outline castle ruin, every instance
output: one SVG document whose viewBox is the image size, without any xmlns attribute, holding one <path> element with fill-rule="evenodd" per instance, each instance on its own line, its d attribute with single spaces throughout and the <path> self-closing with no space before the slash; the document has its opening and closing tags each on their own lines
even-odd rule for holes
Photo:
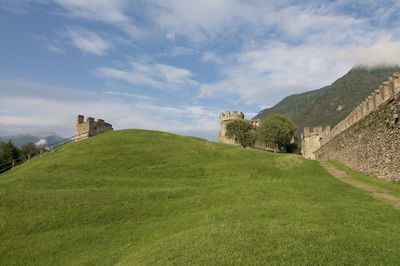
<svg viewBox="0 0 400 266">
<path fill-rule="evenodd" d="M 222 143 L 239 145 L 238 144 L 232 137 L 232 139 L 225 136 L 226 130 L 226 123 L 235 119 L 245 119 L 244 116 L 243 112 L 238 113 L 238 111 L 233 111 L 232 115 L 229 111 L 224 112 L 226 113 L 220 113 L 219 117 L 220 121 L 221 129 L 218 136 L 218 142 Z M 269 150 L 274 150 L 274 148 L 258 140 L 257 139 L 254 145 L 254 148 L 258 149 Z M 259 119 L 255 119 L 253 120 L 249 120 L 252 125 L 255 130 L 259 127 L 261 120 Z"/>
<path fill-rule="evenodd" d="M 79 115 L 77 116 L 75 136 L 75 141 L 79 141 L 108 131 L 112 131 L 113 129 L 111 124 L 104 122 L 104 120 L 100 119 L 99 118 L 96 122 L 93 117 L 88 117 L 86 122 L 84 122 L 84 117 L 83 115 Z"/>
<path fill-rule="evenodd" d="M 220 121 L 221 129 L 218 136 L 218 142 L 230 144 L 237 144 L 234 139 L 227 138 L 225 135 L 226 131 L 226 123 L 232 120 L 237 119 L 244 119 L 244 115 L 242 112 L 238 113 L 238 111 L 234 111 L 232 114 L 228 111 L 224 112 L 226 113 L 220 113 L 219 117 Z"/>
<path fill-rule="evenodd" d="M 321 127 L 314 128 L 312 132 L 306 127 L 302 136 L 302 153 L 305 158 L 321 160 L 337 160 L 355 171 L 387 181 L 400 182 L 400 124 L 399 120 L 400 112 L 400 73 L 396 72 L 365 100 L 331 130 L 327 127 L 323 132 Z"/>
</svg>

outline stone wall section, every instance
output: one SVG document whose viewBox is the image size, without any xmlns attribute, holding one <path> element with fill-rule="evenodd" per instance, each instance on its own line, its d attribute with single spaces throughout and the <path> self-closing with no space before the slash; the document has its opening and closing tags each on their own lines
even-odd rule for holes
<svg viewBox="0 0 400 266">
<path fill-rule="evenodd" d="M 76 134 L 75 141 L 77 141 L 82 140 L 105 132 L 113 130 L 112 125 L 108 123 L 101 119 L 98 119 L 96 122 L 95 119 L 91 117 L 88 117 L 86 122 L 84 122 L 84 116 L 82 115 L 78 115 L 77 118 L 75 136 Z"/>
<path fill-rule="evenodd" d="M 315 149 L 318 145 L 317 140 L 313 135 L 304 133 L 302 137 L 302 143 L 306 143 L 303 149 L 303 155 L 307 158 L 322 160 L 332 159 L 337 160 L 349 167 L 362 173 L 384 180 L 398 182 L 400 181 L 400 125 L 399 121 L 400 109 L 400 73 L 396 72 L 365 100 L 347 116 L 344 120 L 339 123 L 330 131 L 325 132 L 323 137 L 319 139 L 319 148 Z"/>
<path fill-rule="evenodd" d="M 385 105 L 369 114 L 357 123 L 345 130 L 315 151 L 315 157 L 319 160 L 337 160 L 353 170 L 385 181 L 400 182 L 400 124 L 399 120 L 400 112 L 400 100 L 398 96 L 385 104 Z"/>
</svg>

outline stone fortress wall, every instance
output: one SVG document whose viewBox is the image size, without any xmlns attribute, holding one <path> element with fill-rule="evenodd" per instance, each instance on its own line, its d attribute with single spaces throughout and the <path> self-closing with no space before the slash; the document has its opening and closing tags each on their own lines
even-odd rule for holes
<svg viewBox="0 0 400 266">
<path fill-rule="evenodd" d="M 77 116 L 75 136 L 76 135 L 75 141 L 83 140 L 84 139 L 103 133 L 108 131 L 113 130 L 112 125 L 108 123 L 104 122 L 104 120 L 100 119 L 99 118 L 96 122 L 93 117 L 88 117 L 86 122 L 84 122 L 84 117 L 83 115 L 79 115 Z"/>
<path fill-rule="evenodd" d="M 398 182 L 400 181 L 400 124 L 399 120 L 400 110 L 400 73 L 396 72 L 365 100 L 344 119 L 331 130 L 327 129 L 321 132 L 319 128 L 315 128 L 312 132 L 306 127 L 302 139 L 302 148 L 303 156 L 307 158 L 321 160 L 337 160 L 356 171 L 384 180 Z"/>
</svg>

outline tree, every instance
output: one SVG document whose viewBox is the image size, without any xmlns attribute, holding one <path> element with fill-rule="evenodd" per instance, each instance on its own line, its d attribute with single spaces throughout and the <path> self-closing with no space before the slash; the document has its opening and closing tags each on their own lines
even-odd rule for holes
<svg viewBox="0 0 400 266">
<path fill-rule="evenodd" d="M 277 114 L 272 114 L 267 117 L 261 121 L 260 125 L 257 132 L 259 140 L 260 140 L 266 144 L 273 144 L 275 153 L 278 149 L 290 144 L 290 142 L 294 135 L 296 131 L 296 126 L 289 117 L 283 115 Z"/>
<path fill-rule="evenodd" d="M 235 119 L 226 123 L 226 131 L 225 136 L 234 140 L 243 147 L 253 147 L 256 140 L 256 134 L 250 121 L 241 119 Z"/>
<path fill-rule="evenodd" d="M 4 161 L 11 161 L 20 157 L 21 156 L 21 152 L 11 141 L 5 142 L 1 142 L 0 145 L 0 156 L 3 160 Z"/>
<path fill-rule="evenodd" d="M 31 157 L 29 156 L 34 156 L 40 149 L 40 148 L 36 146 L 31 142 L 29 142 L 21 146 L 21 149 L 26 158 Z"/>
<path fill-rule="evenodd" d="M 11 141 L 11 140 L 8 142 L 0 142 L 0 165 L 3 164 L 5 164 L 19 158 L 22 154 L 20 150 L 16 147 L 14 145 Z M 3 170 L 9 165 L 3 165 Z M 2 169 L 0 169 L 0 172 L 2 172 Z"/>
</svg>

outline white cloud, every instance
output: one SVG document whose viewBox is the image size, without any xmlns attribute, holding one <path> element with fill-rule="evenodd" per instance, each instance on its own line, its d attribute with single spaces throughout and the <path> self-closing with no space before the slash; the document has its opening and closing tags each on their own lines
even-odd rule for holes
<svg viewBox="0 0 400 266">
<path fill-rule="evenodd" d="M 154 0 L 149 4 L 149 13 L 160 28 L 167 32 L 186 37 L 193 42 L 211 41 L 216 38 L 220 39 L 233 33 L 244 23 L 249 23 L 253 24 L 265 19 L 269 12 L 275 4 L 271 1 L 260 3 L 257 1 L 248 2 L 236 0 L 206 0 L 202 1 L 188 0 L 174 0 L 170 1 Z"/>
<path fill-rule="evenodd" d="M 202 54 L 202 60 L 205 62 L 210 62 L 219 64 L 223 63 L 223 60 L 218 56 L 214 53 L 209 51 L 207 51 Z"/>
<path fill-rule="evenodd" d="M 167 39 L 173 42 L 175 42 L 175 34 L 171 33 L 167 33 L 165 36 Z"/>
<path fill-rule="evenodd" d="M 47 140 L 45 139 L 40 139 L 39 141 L 35 142 L 36 147 L 37 146 L 42 145 L 47 145 Z"/>
<path fill-rule="evenodd" d="M 368 47 L 357 47 L 349 51 L 343 52 L 337 57 L 345 61 L 347 57 L 347 59 L 352 61 L 356 65 L 360 65 L 370 67 L 383 66 L 387 66 L 400 65 L 400 41 L 392 40 L 392 36 L 389 36 Z"/>
<path fill-rule="evenodd" d="M 117 96 L 130 97 L 142 100 L 152 101 L 156 100 L 152 97 L 151 97 L 144 95 L 137 94 L 133 93 L 129 93 L 117 91 L 104 91 L 106 92 L 102 92 L 106 95 L 112 95 Z"/>
<path fill-rule="evenodd" d="M 90 53 L 101 56 L 105 55 L 107 50 L 111 49 L 111 44 L 105 40 L 95 33 L 83 28 L 79 27 L 80 28 L 67 28 L 66 34 L 72 41 L 75 46 L 85 52 Z"/>
<path fill-rule="evenodd" d="M 65 53 L 61 48 L 51 45 L 49 45 L 48 48 L 49 50 L 55 53 L 61 54 L 65 55 Z"/>
<path fill-rule="evenodd" d="M 71 16 L 79 17 L 94 20 L 101 20 L 109 23 L 122 22 L 126 22 L 130 20 L 129 17 L 124 14 L 123 10 L 127 5 L 127 1 L 121 0 L 63 0 L 53 0 L 58 4 L 68 11 Z"/>
<path fill-rule="evenodd" d="M 271 106 L 284 97 L 291 94 L 319 88 L 328 84 L 347 72 L 355 63 L 369 66 L 394 64 L 399 63 L 400 20 L 395 19 L 400 8 L 398 1 L 358 1 L 277 1 L 207 0 L 203 1 L 189 0 L 152 0 L 146 1 L 110 0 L 53 0 L 63 9 L 58 13 L 67 13 L 68 16 L 106 23 L 125 33 L 130 39 L 121 38 L 121 43 L 143 47 L 151 51 L 146 61 L 135 62 L 123 67 L 111 67 L 107 65 L 96 69 L 96 75 L 112 80 L 122 80 L 130 84 L 174 92 L 180 90 L 199 90 L 199 97 L 219 97 L 233 101 L 262 106 Z M 86 30 L 82 28 L 68 28 L 67 34 L 75 46 L 87 53 L 103 55 L 118 44 L 115 37 L 113 44 L 100 33 Z M 213 74 L 203 79 L 194 69 L 199 69 L 195 64 L 181 68 L 166 64 L 149 63 L 157 57 L 189 56 L 204 62 L 216 64 L 219 76 Z M 210 80 L 211 78 L 220 80 L 205 84 L 200 84 L 199 80 Z M 59 52 L 60 44 L 49 48 L 54 52 Z M 170 49 L 167 55 L 164 50 L 153 52 L 161 46 L 166 49 Z M 136 58 L 141 58 L 134 50 L 131 55 Z M 119 94 L 123 96 L 146 100 L 139 97 Z M 149 38 L 142 42 L 143 35 Z"/>
<path fill-rule="evenodd" d="M 113 25 L 119 30 L 121 30 L 129 36 L 133 38 L 146 35 L 146 31 L 138 28 L 131 17 L 125 14 L 125 11 L 131 6 L 130 1 L 124 0 L 53 0 L 64 9 L 62 13 L 64 15 L 66 10 L 68 16 L 70 16 L 87 19 L 88 20 L 101 21 L 105 23 Z"/>
<path fill-rule="evenodd" d="M 203 106 L 194 105 L 194 106 L 185 105 L 181 107 L 165 106 L 158 104 L 152 104 L 141 101 L 136 102 L 128 101 L 122 101 L 118 98 L 113 98 L 111 93 L 104 97 L 97 94 L 77 90 L 65 89 L 46 85 L 23 82 L 0 80 L 0 92 L 2 96 L 0 100 L 0 135 L 7 135 L 22 133 L 55 132 L 68 137 L 74 134 L 76 115 L 81 114 L 103 119 L 113 125 L 114 129 L 139 128 L 166 131 L 186 135 L 193 135 L 215 140 L 219 131 L 218 111 L 209 109 Z M 4 88 L 13 88 L 10 91 Z"/>
<path fill-rule="evenodd" d="M 199 97 L 213 97 L 226 93 L 239 95 L 241 100 L 248 104 L 271 105 L 289 94 L 296 93 L 311 89 L 316 89 L 329 84 L 342 75 L 352 66 L 346 62 L 337 62 L 331 58 L 331 54 L 336 52 L 335 47 L 316 47 L 307 45 L 295 47 L 290 47 L 283 43 L 272 43 L 237 54 L 232 61 L 222 67 L 223 80 L 213 83 L 205 84 L 200 87 Z"/>
<path fill-rule="evenodd" d="M 168 90 L 172 91 L 184 88 L 190 88 L 198 86 L 198 82 L 192 79 L 193 74 L 189 70 L 163 64 L 155 64 L 132 62 L 130 64 L 130 68 L 123 70 L 107 67 L 99 67 L 96 72 L 100 77 L 122 80 L 134 85 L 142 85 L 161 90 Z"/>
</svg>

